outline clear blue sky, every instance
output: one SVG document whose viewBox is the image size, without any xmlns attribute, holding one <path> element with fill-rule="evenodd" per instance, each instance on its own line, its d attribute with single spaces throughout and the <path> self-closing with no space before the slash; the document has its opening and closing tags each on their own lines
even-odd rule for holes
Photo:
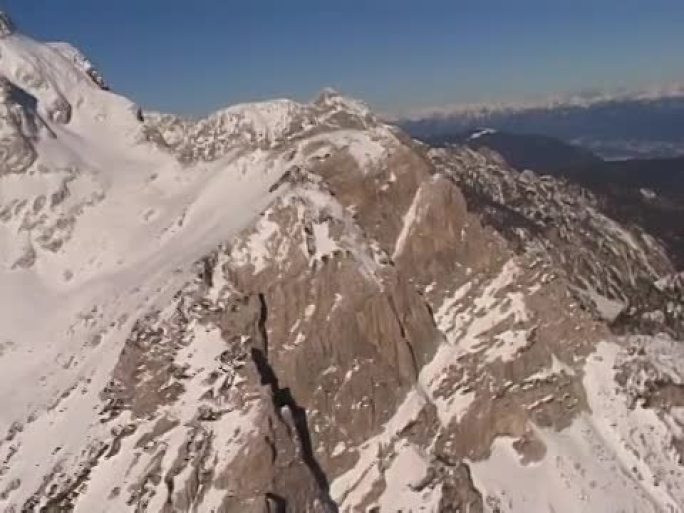
<svg viewBox="0 0 684 513">
<path fill-rule="evenodd" d="M 0 5 L 7 10 L 24 32 L 44 40 L 68 40 L 87 52 L 114 88 L 147 107 L 198 115 L 235 102 L 280 96 L 308 99 L 324 86 L 333 86 L 350 95 L 360 97 L 385 113 L 444 104 L 511 99 L 590 89 L 639 88 L 647 84 L 684 81 L 684 0 L 415 0 L 192 0 L 0 0 Z"/>
</svg>

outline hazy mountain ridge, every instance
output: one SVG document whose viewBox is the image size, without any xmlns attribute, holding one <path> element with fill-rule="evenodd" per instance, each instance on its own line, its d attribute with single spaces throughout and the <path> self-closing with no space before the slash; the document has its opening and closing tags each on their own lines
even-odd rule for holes
<svg viewBox="0 0 684 513">
<path fill-rule="evenodd" d="M 145 512 L 418 511 L 542 512 L 567 509 L 593 511 L 682 511 L 684 370 L 680 342 L 681 303 L 672 299 L 682 286 L 666 250 L 638 226 L 622 226 L 598 210 L 593 194 L 554 178 L 515 172 L 495 154 L 462 148 L 431 150 L 377 119 L 364 105 L 327 90 L 312 104 L 278 101 L 232 107 L 200 121 L 145 112 L 103 88 L 82 63 L 27 37 L 10 33 L 0 40 L 0 70 L 10 93 L 2 97 L 3 150 L 0 154 L 0 404 L 0 505 L 7 511 Z"/>
<path fill-rule="evenodd" d="M 680 89 L 650 95 L 627 95 L 615 98 L 611 97 L 582 102 L 564 101 L 508 107 L 484 106 L 470 109 L 435 111 L 400 120 L 398 124 L 413 136 L 422 139 L 441 138 L 483 127 L 520 134 L 541 134 L 579 145 L 607 159 L 642 158 L 659 158 L 681 156 L 684 152 L 684 97 Z"/>
<path fill-rule="evenodd" d="M 684 228 L 673 222 L 681 213 L 684 206 L 684 158 L 658 159 L 637 159 L 614 161 L 604 161 L 586 150 L 551 137 L 527 134 L 515 134 L 488 129 L 427 139 L 427 143 L 438 146 L 464 145 L 475 149 L 488 148 L 500 154 L 511 167 L 519 171 L 531 170 L 541 175 L 554 175 L 592 191 L 597 197 L 598 209 L 624 223 L 640 226 L 664 243 L 678 268 L 684 266 Z"/>
<path fill-rule="evenodd" d="M 485 147 L 497 151 L 513 167 L 521 171 L 527 169 L 543 172 L 549 172 L 581 166 L 595 164 L 602 161 L 598 156 L 583 148 L 546 135 L 510 133 L 492 129 L 479 129 L 474 131 L 423 138 L 424 142 L 435 147 L 443 147 L 453 145 L 467 146 L 476 149 Z"/>
</svg>

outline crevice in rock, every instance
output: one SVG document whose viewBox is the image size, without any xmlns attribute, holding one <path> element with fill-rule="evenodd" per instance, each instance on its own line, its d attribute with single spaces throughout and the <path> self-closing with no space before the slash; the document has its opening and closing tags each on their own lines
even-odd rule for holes
<svg viewBox="0 0 684 513">
<path fill-rule="evenodd" d="M 200 261 L 199 277 L 206 287 L 209 288 L 213 287 L 213 277 L 214 271 L 218 262 L 218 256 L 216 252 L 214 252 Z"/>
<path fill-rule="evenodd" d="M 313 226 L 310 220 L 305 220 L 304 224 L 304 228 L 305 240 L 307 251 L 309 257 L 313 257 L 316 253 L 316 247 L 314 234 L 313 230 Z"/>
<path fill-rule="evenodd" d="M 424 303 L 429 315 L 429 317 L 433 327 L 437 328 L 438 326 L 437 321 L 436 323 L 434 311 L 432 307 L 427 300 Z"/>
<path fill-rule="evenodd" d="M 251 347 L 251 357 L 261 378 L 261 384 L 269 386 L 274 407 L 277 415 L 282 421 L 281 409 L 288 408 L 292 418 L 298 441 L 302 460 L 311 473 L 320 492 L 321 500 L 326 507 L 328 511 L 335 513 L 340 510 L 330 496 L 329 490 L 330 486 L 326 475 L 316 458 L 308 425 L 308 419 L 306 409 L 300 406 L 293 396 L 289 387 L 281 388 L 278 377 L 268 360 L 268 337 L 265 325 L 268 317 L 268 310 L 264 295 L 258 294 L 261 307 L 258 327 L 262 337 L 263 348 Z"/>
<path fill-rule="evenodd" d="M 260 341 L 262 346 L 261 349 L 266 359 L 268 358 L 268 335 L 266 325 L 267 320 L 268 316 L 268 312 L 265 297 L 263 293 L 258 294 L 259 303 L 259 307 L 258 330 L 260 335 L 261 341 Z"/>
<path fill-rule="evenodd" d="M 420 367 L 413 346 L 407 336 L 406 329 L 397 309 L 392 296 L 388 296 L 388 301 L 393 314 L 399 326 L 401 337 L 405 344 L 410 355 L 414 376 L 417 380 L 420 371 Z"/>
<path fill-rule="evenodd" d="M 266 497 L 268 508 L 269 513 L 287 513 L 287 500 L 281 496 L 268 492 L 270 493 L 266 493 Z M 270 507 L 273 506 L 273 508 Z"/>
<path fill-rule="evenodd" d="M 310 471 L 321 493 L 322 500 L 331 512 L 337 512 L 338 508 L 329 495 L 329 483 L 326 475 L 315 456 L 309 428 L 306 409 L 298 405 L 289 388 L 281 388 L 277 376 L 268 361 L 264 352 L 257 348 L 252 348 L 251 353 L 253 361 L 261 377 L 261 383 L 270 387 L 272 400 L 277 414 L 280 416 L 280 409 L 287 407 L 290 412 L 299 443 L 301 456 L 304 463 Z"/>
</svg>

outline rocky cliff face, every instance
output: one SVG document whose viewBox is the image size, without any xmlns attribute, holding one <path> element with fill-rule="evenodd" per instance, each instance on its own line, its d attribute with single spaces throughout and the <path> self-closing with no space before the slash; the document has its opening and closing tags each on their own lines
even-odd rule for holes
<svg viewBox="0 0 684 513">
<path fill-rule="evenodd" d="M 20 35 L 10 35 L 0 41 L 0 64 L 8 92 L 2 99 L 10 145 L 0 158 L 0 369 L 0 427 L 0 507 L 7 512 L 413 512 L 682 511 L 684 371 L 677 312 L 681 312 L 680 280 L 660 244 L 638 227 L 623 227 L 600 212 L 586 191 L 551 178 L 513 172 L 495 155 L 464 149 L 432 151 L 377 120 L 366 107 L 328 90 L 310 105 L 279 101 L 233 107 L 197 122 L 151 112 L 137 117 L 135 106 L 100 87 L 76 59 Z M 63 98 L 61 115 L 52 115 L 55 98 Z M 32 101 L 17 99 L 14 90 L 22 90 Z"/>
</svg>

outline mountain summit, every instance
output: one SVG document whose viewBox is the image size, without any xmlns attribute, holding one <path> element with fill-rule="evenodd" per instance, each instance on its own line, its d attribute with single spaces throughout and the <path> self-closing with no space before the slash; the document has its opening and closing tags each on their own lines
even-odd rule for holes
<svg viewBox="0 0 684 513">
<path fill-rule="evenodd" d="M 6 512 L 140 513 L 407 512 L 681 511 L 684 504 L 684 378 L 682 282 L 665 248 L 639 225 L 623 225 L 608 217 L 593 194 L 564 180 L 513 170 L 497 153 L 457 146 L 433 150 L 382 122 L 363 104 L 327 90 L 312 104 L 278 100 L 233 106 L 198 120 L 142 110 L 97 82 L 78 50 L 10 33 L 0 40 L 0 246 L 0 506 Z"/>
</svg>

